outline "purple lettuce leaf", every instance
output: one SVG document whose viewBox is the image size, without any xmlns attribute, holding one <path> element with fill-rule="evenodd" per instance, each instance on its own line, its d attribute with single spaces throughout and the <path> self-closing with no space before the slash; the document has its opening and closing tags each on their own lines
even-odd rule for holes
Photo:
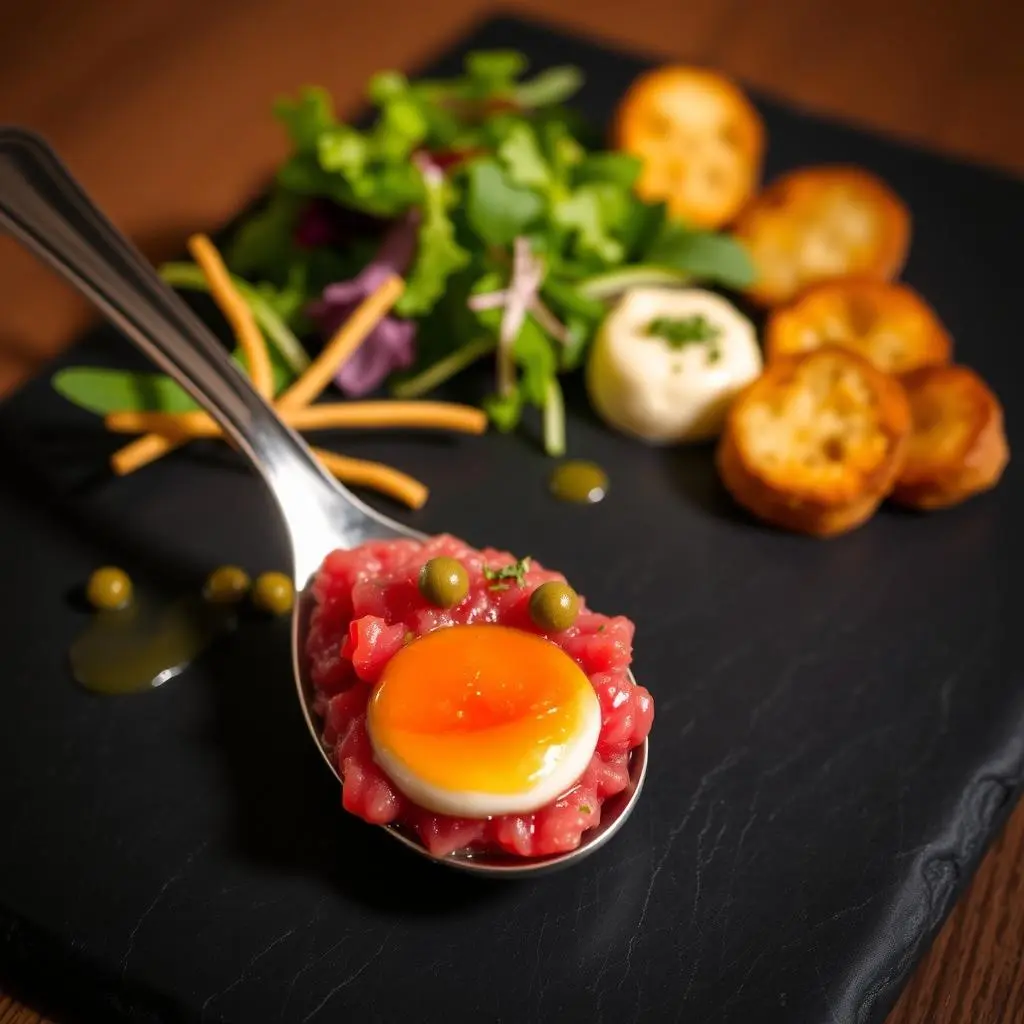
<svg viewBox="0 0 1024 1024">
<path fill-rule="evenodd" d="M 347 320 L 357 306 L 392 274 L 404 275 L 415 254 L 419 216 L 418 211 L 410 211 L 391 226 L 381 244 L 373 261 L 351 280 L 332 283 L 325 288 L 320 300 L 310 305 L 307 311 L 325 337 L 330 336 Z M 388 315 L 381 320 L 337 372 L 335 381 L 340 390 L 349 397 L 359 397 L 375 390 L 393 371 L 410 367 L 415 359 L 415 339 L 417 326 L 415 322 Z"/>
</svg>

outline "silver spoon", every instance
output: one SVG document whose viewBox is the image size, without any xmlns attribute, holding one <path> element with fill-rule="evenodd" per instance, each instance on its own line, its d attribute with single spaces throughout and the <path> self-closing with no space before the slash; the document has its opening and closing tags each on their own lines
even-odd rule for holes
<svg viewBox="0 0 1024 1024">
<path fill-rule="evenodd" d="M 276 502 L 290 540 L 297 597 L 293 619 L 292 642 L 294 675 L 300 702 L 309 731 L 332 772 L 339 773 L 320 737 L 304 650 L 313 599 L 309 584 L 328 552 L 340 548 L 352 548 L 372 539 L 425 537 L 385 517 L 363 503 L 324 471 L 302 439 L 283 423 L 233 363 L 223 345 L 160 278 L 148 262 L 97 207 L 44 140 L 18 127 L 0 127 L 0 225 L 78 289 L 213 417 L 262 476 Z M 635 805 L 645 777 L 648 748 L 646 742 L 631 755 L 629 788 L 604 803 L 600 825 L 586 833 L 579 848 L 563 854 L 529 859 L 489 853 L 461 852 L 437 859 L 413 835 L 396 827 L 384 826 L 393 837 L 417 854 L 458 869 L 482 875 L 513 877 L 549 871 L 577 861 L 601 847 L 618 831 Z"/>
</svg>

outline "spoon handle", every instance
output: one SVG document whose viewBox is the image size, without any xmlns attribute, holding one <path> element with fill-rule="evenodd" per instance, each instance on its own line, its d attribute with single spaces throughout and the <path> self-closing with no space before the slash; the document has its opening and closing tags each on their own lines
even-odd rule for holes
<svg viewBox="0 0 1024 1024">
<path fill-rule="evenodd" d="M 274 495 L 291 535 L 296 578 L 303 585 L 329 547 L 328 538 L 344 532 L 338 516 L 365 517 L 368 513 L 359 501 L 327 475 L 303 441 L 282 423 L 268 403 L 260 397 L 214 335 L 158 275 L 150 264 L 101 212 L 43 138 L 21 128 L 0 126 L 0 225 L 65 278 L 214 417 L 261 474 Z"/>
</svg>

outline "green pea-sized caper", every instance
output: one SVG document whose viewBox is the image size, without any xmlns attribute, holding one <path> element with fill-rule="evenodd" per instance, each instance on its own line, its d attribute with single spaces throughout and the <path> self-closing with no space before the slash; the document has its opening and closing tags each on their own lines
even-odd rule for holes
<svg viewBox="0 0 1024 1024">
<path fill-rule="evenodd" d="M 283 573 L 277 572 L 266 572 L 261 574 L 256 578 L 253 590 L 253 602 L 257 608 L 274 615 L 285 615 L 291 611 L 294 599 L 294 588 L 291 579 Z"/>
<path fill-rule="evenodd" d="M 203 592 L 206 599 L 212 603 L 219 604 L 232 604 L 241 602 L 249 591 L 251 584 L 250 578 L 244 570 L 237 566 L 225 565 L 214 570 L 207 579 Z"/>
<path fill-rule="evenodd" d="M 579 608 L 579 598 L 575 591 L 565 582 L 551 581 L 542 584 L 535 589 L 531 595 L 529 605 L 530 616 L 538 627 L 549 632 L 561 632 L 571 627 L 576 620 Z"/>
<path fill-rule="evenodd" d="M 464 566 L 456 559 L 444 555 L 429 560 L 423 566 L 420 572 L 418 585 L 421 593 L 428 602 L 442 608 L 452 608 L 466 597 L 469 587 L 468 575 Z"/>
<path fill-rule="evenodd" d="M 128 574 L 119 568 L 107 566 L 95 570 L 89 578 L 86 589 L 86 596 L 90 605 L 99 610 L 120 610 L 129 605 L 132 599 L 132 584 Z"/>
</svg>

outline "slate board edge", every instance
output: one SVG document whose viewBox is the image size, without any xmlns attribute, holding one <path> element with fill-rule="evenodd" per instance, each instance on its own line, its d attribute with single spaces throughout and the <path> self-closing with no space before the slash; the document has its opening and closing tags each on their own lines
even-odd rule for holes
<svg viewBox="0 0 1024 1024">
<path fill-rule="evenodd" d="M 1017 806 L 1024 781 L 1024 736 L 1013 736 L 1007 746 L 982 769 L 964 792 L 956 819 L 959 824 L 950 834 L 920 852 L 907 877 L 919 877 L 925 898 L 903 904 L 904 933 L 897 943 L 892 936 L 881 932 L 876 937 L 876 951 L 871 958 L 872 971 L 860 984 L 854 1002 L 852 1020 L 857 1022 L 882 1021 L 895 1004 L 912 972 L 926 954 L 960 897 L 969 886 L 976 870 Z"/>
<path fill-rule="evenodd" d="M 858 1022 L 882 1021 L 895 1004 L 909 976 L 925 954 L 989 848 L 1001 831 L 1018 802 L 1024 777 L 1024 739 L 1022 735 L 983 769 L 963 796 L 958 828 L 947 838 L 921 851 L 910 874 L 922 877 L 925 900 L 906 903 L 904 933 L 896 943 L 891 935 L 879 933 L 871 971 L 844 1002 L 850 1013 L 834 1020 Z M 94 963 L 0 907 L 0 931 L 4 953 L 0 969 L 0 982 L 6 991 L 60 1024 L 119 1019 L 137 1024 L 161 1024 L 187 1018 L 187 1011 L 165 995 L 143 986 L 126 989 L 124 978 L 99 974 Z"/>
</svg>

